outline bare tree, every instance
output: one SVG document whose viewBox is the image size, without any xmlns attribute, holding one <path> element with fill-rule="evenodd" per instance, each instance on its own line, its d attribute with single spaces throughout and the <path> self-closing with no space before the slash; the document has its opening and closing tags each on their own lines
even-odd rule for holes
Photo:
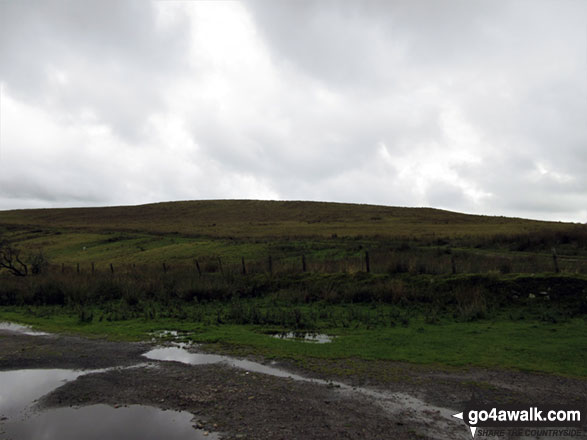
<svg viewBox="0 0 587 440">
<path fill-rule="evenodd" d="M 0 269 L 3 268 L 7 269 L 9 272 L 16 276 L 26 276 L 28 273 L 28 266 L 21 260 L 20 255 L 20 250 L 12 246 L 6 241 L 0 241 Z"/>
<path fill-rule="evenodd" d="M 47 269 L 49 264 L 43 252 L 40 250 L 35 254 L 33 254 L 26 260 L 29 264 L 30 269 L 30 273 L 34 275 L 38 275 L 44 273 Z"/>
</svg>

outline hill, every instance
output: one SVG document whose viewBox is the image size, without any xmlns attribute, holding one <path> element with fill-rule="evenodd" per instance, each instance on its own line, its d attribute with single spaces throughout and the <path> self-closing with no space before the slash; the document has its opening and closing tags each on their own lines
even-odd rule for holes
<svg viewBox="0 0 587 440">
<path fill-rule="evenodd" d="M 13 243 L 28 255 L 42 253 L 53 264 L 109 265 L 180 263 L 192 265 L 194 260 L 216 262 L 219 258 L 239 268 L 243 259 L 264 268 L 270 255 L 276 264 L 286 268 L 292 265 L 299 266 L 302 256 L 321 270 L 362 270 L 365 250 L 372 251 L 372 262 L 382 271 L 397 266 L 400 271 L 407 268 L 437 272 L 451 271 L 455 257 L 462 271 L 475 272 L 507 267 L 514 271 L 532 272 L 552 269 L 551 249 L 555 246 L 559 254 L 562 269 L 583 272 L 587 256 L 587 226 L 512 218 L 470 215 L 430 208 L 409 208 L 321 202 L 233 200 L 212 200 L 157 203 L 145 205 L 91 208 L 39 209 L 0 211 L 0 237 Z"/>
<path fill-rule="evenodd" d="M 145 205 L 91 208 L 39 209 L 0 211 L 0 225 L 18 227 L 75 229 L 95 232 L 118 231 L 163 234 L 173 233 L 191 237 L 242 238 L 259 237 L 309 237 L 313 236 L 330 237 L 334 235 L 347 237 L 368 236 L 401 237 L 419 237 L 429 235 L 453 237 L 504 234 L 516 234 L 548 228 L 563 229 L 567 224 L 500 217 L 470 215 L 430 208 L 410 208 L 338 203 L 290 201 L 226 200 L 209 200 L 156 203 Z"/>
</svg>

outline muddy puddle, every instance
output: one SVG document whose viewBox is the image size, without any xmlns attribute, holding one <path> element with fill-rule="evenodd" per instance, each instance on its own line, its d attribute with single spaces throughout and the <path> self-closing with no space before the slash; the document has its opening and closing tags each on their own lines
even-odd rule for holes
<svg viewBox="0 0 587 440">
<path fill-rule="evenodd" d="M 252 372 L 255 372 L 280 377 L 290 377 L 297 380 L 311 380 L 306 378 L 272 366 L 246 360 L 233 358 L 227 356 L 195 352 L 191 352 L 180 346 L 175 346 L 171 347 L 164 347 L 156 348 L 142 355 L 148 359 L 164 361 L 174 361 L 194 365 L 216 364 L 221 363 L 236 368 Z"/>
<path fill-rule="evenodd" d="M 285 340 L 289 340 L 301 342 L 305 342 L 321 344 L 330 343 L 333 341 L 334 337 L 326 334 L 309 333 L 287 332 L 282 333 L 277 333 L 272 335 L 272 337 Z"/>
<path fill-rule="evenodd" d="M 25 417 L 30 410 L 31 405 L 44 395 L 63 384 L 69 381 L 74 380 L 85 372 L 79 371 L 56 369 L 33 369 L 28 370 L 0 371 L 0 419 L 7 418 L 11 420 Z"/>
<path fill-rule="evenodd" d="M 47 333 L 33 330 L 31 327 L 13 323 L 9 322 L 0 322 L 0 331 L 6 331 L 10 332 L 23 334 L 31 336 L 48 336 L 51 334 Z"/>
<path fill-rule="evenodd" d="M 168 341 L 177 341 L 179 342 L 186 341 L 188 337 L 193 333 L 187 331 L 167 330 L 161 330 L 159 331 L 151 332 L 150 334 L 152 343 L 159 340 Z"/>
<path fill-rule="evenodd" d="M 174 361 L 193 365 L 216 364 L 222 364 L 243 370 L 317 384 L 326 386 L 351 397 L 360 395 L 375 403 L 391 415 L 400 415 L 422 426 L 420 432 L 434 438 L 443 439 L 447 438 L 456 439 L 464 439 L 469 437 L 461 424 L 451 416 L 457 411 L 428 404 L 424 401 L 408 394 L 404 393 L 384 391 L 361 387 L 353 387 L 341 382 L 324 380 L 306 377 L 280 368 L 275 364 L 267 365 L 251 361 L 233 358 L 228 356 L 191 352 L 182 347 L 175 346 L 156 348 L 142 355 L 149 359 L 164 361 Z"/>
<path fill-rule="evenodd" d="M 278 332 L 276 333 L 269 333 L 268 336 L 283 340 L 289 340 L 299 342 L 304 342 L 321 344 L 330 343 L 335 339 L 335 337 L 327 334 L 303 332 Z M 189 343 L 189 338 L 192 333 L 188 331 L 168 330 L 158 330 L 160 331 L 151 332 L 150 334 L 152 342 L 166 342 Z"/>
<path fill-rule="evenodd" d="M 152 407 L 137 405 L 117 408 L 105 405 L 94 405 L 77 408 L 62 408 L 39 411 L 35 405 L 43 396 L 64 384 L 86 374 L 106 370 L 82 371 L 59 369 L 33 369 L 27 370 L 0 371 L 0 440 L 17 440 L 42 439 L 46 440 L 109 439 L 115 440 L 152 439 L 197 440 L 218 438 L 216 434 L 203 432 L 194 428 L 192 414 L 185 412 L 165 411 Z"/>
<path fill-rule="evenodd" d="M 120 440 L 157 440 L 161 439 L 178 440 L 189 440 L 218 439 L 217 435 L 204 433 L 193 428 L 192 414 L 186 412 L 164 411 L 151 407 L 136 405 L 118 408 L 105 405 L 92 405 L 79 408 L 63 408 L 53 409 L 37 413 L 22 420 L 4 422 L 1 429 L 4 433 L 0 435 L 8 439 L 19 440 L 33 439 L 56 440 L 101 440 L 105 439 Z"/>
</svg>

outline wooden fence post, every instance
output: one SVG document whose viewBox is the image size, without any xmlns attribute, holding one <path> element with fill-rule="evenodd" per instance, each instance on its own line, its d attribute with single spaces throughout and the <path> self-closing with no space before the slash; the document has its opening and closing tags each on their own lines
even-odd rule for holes
<svg viewBox="0 0 587 440">
<path fill-rule="evenodd" d="M 93 261 L 91 264 L 91 270 L 93 276 L 95 273 L 95 265 Z"/>
<path fill-rule="evenodd" d="M 241 257 L 242 270 L 242 274 L 245 275 L 246 275 L 246 269 L 244 257 Z"/>
<path fill-rule="evenodd" d="M 79 274 L 80 272 L 80 266 L 79 261 L 76 266 L 76 273 Z"/>
<path fill-rule="evenodd" d="M 218 257 L 219 268 L 221 273 L 223 273 L 223 269 L 222 262 L 220 257 Z"/>
<path fill-rule="evenodd" d="M 195 262 L 196 268 L 198 272 L 200 278 L 202 276 L 201 269 L 198 261 L 196 258 Z"/>
<path fill-rule="evenodd" d="M 365 253 L 365 258 L 366 272 L 369 273 L 370 273 L 370 264 L 369 253 L 367 250 Z"/>
<path fill-rule="evenodd" d="M 112 275 L 114 272 L 114 268 L 112 263 L 110 263 L 110 268 Z"/>
</svg>

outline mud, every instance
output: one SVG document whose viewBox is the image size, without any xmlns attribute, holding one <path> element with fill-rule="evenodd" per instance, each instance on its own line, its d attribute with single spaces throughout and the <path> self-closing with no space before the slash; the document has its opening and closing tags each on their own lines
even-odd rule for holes
<svg viewBox="0 0 587 440">
<path fill-rule="evenodd" d="M 37 368 L 95 369 L 117 366 L 127 366 L 143 361 L 141 354 L 150 349 L 152 345 L 145 343 L 121 343 L 111 342 L 99 339 L 87 339 L 79 337 L 56 335 L 42 336 L 4 330 L 0 330 L 0 370 L 7 370 Z"/>
<path fill-rule="evenodd" d="M 462 422 L 450 419 L 450 414 L 462 411 L 465 405 L 473 396 L 490 402 L 553 403 L 584 402 L 587 391 L 587 380 L 503 370 L 434 368 L 387 361 L 335 360 L 313 360 L 303 365 L 283 362 L 267 365 L 268 368 L 295 373 L 291 378 L 259 372 L 225 362 L 194 365 L 182 362 L 148 359 L 142 355 L 157 347 L 144 343 L 118 343 L 67 336 L 34 336 L 3 330 L 0 334 L 0 370 L 55 368 L 105 370 L 81 375 L 46 394 L 33 405 L 37 410 L 46 411 L 61 408 L 106 404 L 114 408 L 123 408 L 127 405 L 144 405 L 165 410 L 184 411 L 195 416 L 194 425 L 201 430 L 217 433 L 224 439 L 422 439 L 469 439 L 470 434 Z M 266 364 L 262 359 L 248 359 Z M 111 368 L 138 365 L 134 368 Z"/>
</svg>

